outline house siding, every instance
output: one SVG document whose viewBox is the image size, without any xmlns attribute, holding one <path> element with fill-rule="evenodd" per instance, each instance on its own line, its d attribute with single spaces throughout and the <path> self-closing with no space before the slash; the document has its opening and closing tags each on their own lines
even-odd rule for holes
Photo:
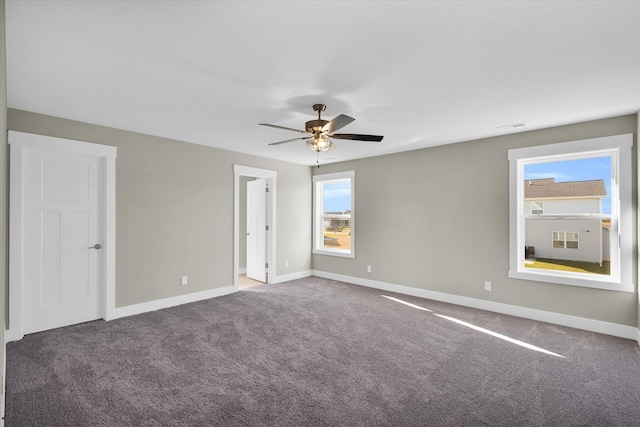
<svg viewBox="0 0 640 427">
<path fill-rule="evenodd" d="M 562 199 L 558 200 L 540 199 L 538 200 L 544 202 L 544 214 L 577 214 L 600 213 L 601 209 L 601 203 L 599 198 L 593 198 L 589 199 Z M 525 213 L 530 214 L 532 213 L 532 202 L 535 200 L 527 200 L 525 203 Z"/>
<path fill-rule="evenodd" d="M 602 239 L 602 230 L 601 221 L 592 219 L 576 220 L 544 219 L 534 219 L 526 221 L 525 232 L 525 245 L 535 247 L 535 258 L 544 258 L 575 261 L 582 261 L 598 263 L 603 262 Z M 579 233 L 579 238 L 578 249 L 560 248 L 554 248 L 552 244 L 552 233 L 555 231 L 566 232 L 575 232 Z"/>
</svg>

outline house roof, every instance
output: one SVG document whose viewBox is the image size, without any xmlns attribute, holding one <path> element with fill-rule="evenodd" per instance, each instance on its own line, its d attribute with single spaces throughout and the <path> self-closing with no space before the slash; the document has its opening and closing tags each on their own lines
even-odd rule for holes
<svg viewBox="0 0 640 427">
<path fill-rule="evenodd" d="M 546 178 L 542 179 L 524 180 L 525 190 L 525 199 L 539 199 L 558 198 L 581 197 L 607 197 L 607 192 L 603 179 L 579 181 L 555 182 L 555 178 Z"/>
</svg>

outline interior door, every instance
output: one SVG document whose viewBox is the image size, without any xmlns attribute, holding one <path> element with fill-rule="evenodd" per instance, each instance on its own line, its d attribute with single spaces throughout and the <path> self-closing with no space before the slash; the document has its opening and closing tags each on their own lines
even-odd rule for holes
<svg viewBox="0 0 640 427">
<path fill-rule="evenodd" d="M 256 179 L 247 183 L 247 234 L 246 238 L 247 246 L 247 277 L 262 282 L 266 282 L 266 248 L 267 242 L 266 219 L 266 179 Z"/>
<path fill-rule="evenodd" d="M 104 268 L 99 212 L 102 186 L 98 183 L 100 163 L 98 158 L 85 155 L 64 154 L 31 148 L 25 152 L 23 176 L 24 212 L 23 236 L 24 242 L 24 274 L 23 287 L 24 333 L 31 333 L 101 318 L 102 294 L 100 290 L 99 271 Z"/>
</svg>

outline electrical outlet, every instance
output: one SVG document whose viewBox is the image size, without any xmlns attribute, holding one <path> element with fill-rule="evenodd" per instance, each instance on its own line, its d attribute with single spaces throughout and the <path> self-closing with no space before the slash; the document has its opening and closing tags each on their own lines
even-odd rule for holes
<svg viewBox="0 0 640 427">
<path fill-rule="evenodd" d="M 181 279 L 181 285 L 184 286 L 188 284 L 188 277 L 186 276 L 182 276 Z"/>
<path fill-rule="evenodd" d="M 490 291 L 492 290 L 491 286 L 492 288 L 492 283 L 488 281 L 485 281 L 484 283 L 484 287 L 485 291 Z"/>
<path fill-rule="evenodd" d="M 371 265 L 368 265 L 367 268 L 367 272 L 370 273 L 372 272 L 372 268 Z"/>
<path fill-rule="evenodd" d="M 287 261 L 285 261 L 285 268 L 288 268 L 289 266 L 289 262 Z"/>
</svg>

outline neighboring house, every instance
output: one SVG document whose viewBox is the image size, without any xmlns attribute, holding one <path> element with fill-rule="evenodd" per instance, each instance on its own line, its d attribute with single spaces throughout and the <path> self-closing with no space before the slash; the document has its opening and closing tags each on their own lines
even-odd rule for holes
<svg viewBox="0 0 640 427">
<path fill-rule="evenodd" d="M 350 227 L 351 217 L 351 211 L 349 210 L 339 212 L 324 212 L 324 224 L 325 230 L 332 231 L 342 231 L 342 229 L 346 227 Z"/>
<path fill-rule="evenodd" d="M 525 242 L 527 257 L 556 259 L 602 263 L 609 260 L 609 222 L 600 218 L 593 218 L 588 214 L 602 214 L 602 199 L 608 195 L 603 179 L 583 181 L 555 182 L 554 178 L 524 180 L 525 198 L 524 214 L 541 216 L 537 218 L 528 218 L 525 223 Z"/>
</svg>

